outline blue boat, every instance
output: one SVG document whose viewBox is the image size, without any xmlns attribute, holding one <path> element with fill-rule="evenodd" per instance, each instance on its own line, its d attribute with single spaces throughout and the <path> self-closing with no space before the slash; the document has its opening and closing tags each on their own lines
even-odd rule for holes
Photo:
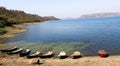
<svg viewBox="0 0 120 66">
<path fill-rule="evenodd" d="M 20 52 L 19 56 L 22 57 L 29 55 L 31 51 L 30 49 L 27 49 L 25 50 L 21 52 Z"/>
</svg>

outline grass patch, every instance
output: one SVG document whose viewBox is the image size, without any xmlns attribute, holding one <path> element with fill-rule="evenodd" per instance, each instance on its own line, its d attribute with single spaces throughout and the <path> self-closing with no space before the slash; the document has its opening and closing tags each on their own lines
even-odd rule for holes
<svg viewBox="0 0 120 66">
<path fill-rule="evenodd" d="M 4 44 L 0 44 L 0 49 L 3 49 L 5 45 Z"/>
<path fill-rule="evenodd" d="M 0 28 L 0 35 L 2 35 L 6 33 L 8 31 L 3 28 Z"/>
</svg>

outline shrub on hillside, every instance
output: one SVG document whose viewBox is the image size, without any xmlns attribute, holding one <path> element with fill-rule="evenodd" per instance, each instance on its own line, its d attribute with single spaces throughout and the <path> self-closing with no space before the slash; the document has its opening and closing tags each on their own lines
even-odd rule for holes
<svg viewBox="0 0 120 66">
<path fill-rule="evenodd" d="M 4 26 L 0 21 L 0 28 L 3 28 Z"/>
<path fill-rule="evenodd" d="M 5 34 L 7 32 L 4 28 L 0 28 L 0 34 Z"/>
</svg>

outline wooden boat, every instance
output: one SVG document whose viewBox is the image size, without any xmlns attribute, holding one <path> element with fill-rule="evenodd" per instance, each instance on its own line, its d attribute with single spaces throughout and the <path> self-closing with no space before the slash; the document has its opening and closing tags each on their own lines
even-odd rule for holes
<svg viewBox="0 0 120 66">
<path fill-rule="evenodd" d="M 21 56 L 22 57 L 27 55 L 31 52 L 30 49 L 26 49 L 25 51 L 20 52 L 19 56 Z"/>
<path fill-rule="evenodd" d="M 38 51 L 36 53 L 29 55 L 27 55 L 27 58 L 31 59 L 29 58 L 35 58 L 40 56 L 41 54 L 42 53 Z"/>
<path fill-rule="evenodd" d="M 7 52 L 7 54 L 16 54 L 21 52 L 22 50 L 23 52 L 23 48 L 20 48 L 16 50 L 11 52 Z"/>
<path fill-rule="evenodd" d="M 50 58 L 54 56 L 53 52 L 52 51 L 48 51 L 47 53 L 40 56 L 40 58 Z"/>
<path fill-rule="evenodd" d="M 76 59 L 82 57 L 81 53 L 78 51 L 76 51 L 71 55 L 69 56 L 73 59 Z"/>
<path fill-rule="evenodd" d="M 105 58 L 109 56 L 109 54 L 104 50 L 99 50 L 98 53 L 99 56 L 103 58 Z"/>
<path fill-rule="evenodd" d="M 68 57 L 66 53 L 67 52 L 62 51 L 58 54 L 57 58 L 62 59 L 64 59 Z"/>
<path fill-rule="evenodd" d="M 0 50 L 2 52 L 11 52 L 17 50 L 18 48 L 16 45 L 15 47 L 7 49 Z"/>
</svg>

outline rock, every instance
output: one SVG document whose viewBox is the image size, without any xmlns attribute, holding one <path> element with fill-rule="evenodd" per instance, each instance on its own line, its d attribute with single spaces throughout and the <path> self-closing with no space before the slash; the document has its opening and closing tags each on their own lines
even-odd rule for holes
<svg viewBox="0 0 120 66">
<path fill-rule="evenodd" d="M 31 59 L 29 63 L 30 64 L 40 64 L 40 60 L 38 59 Z"/>
<path fill-rule="evenodd" d="M 3 65 L 1 62 L 0 65 Z"/>
<path fill-rule="evenodd" d="M 7 56 L 4 52 L 3 54 L 0 50 L 0 58 L 6 57 Z"/>
</svg>

